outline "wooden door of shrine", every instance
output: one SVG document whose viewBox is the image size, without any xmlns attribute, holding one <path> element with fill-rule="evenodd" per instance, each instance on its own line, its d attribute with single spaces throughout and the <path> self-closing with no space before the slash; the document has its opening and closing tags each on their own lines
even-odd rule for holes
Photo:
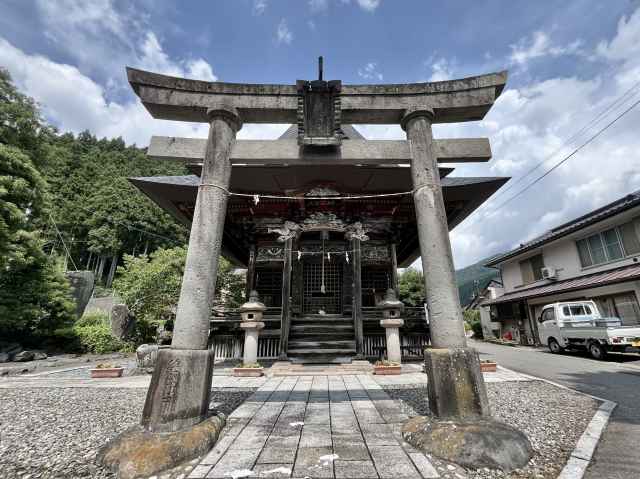
<svg viewBox="0 0 640 479">
<path fill-rule="evenodd" d="M 303 278 L 303 300 L 302 302 L 304 314 L 322 314 L 321 311 L 327 314 L 342 314 L 342 289 L 343 267 L 342 261 L 336 258 L 324 261 L 324 266 L 322 261 L 315 258 L 304 262 L 302 266 Z M 322 290 L 322 285 L 324 281 L 324 293 Z"/>
</svg>

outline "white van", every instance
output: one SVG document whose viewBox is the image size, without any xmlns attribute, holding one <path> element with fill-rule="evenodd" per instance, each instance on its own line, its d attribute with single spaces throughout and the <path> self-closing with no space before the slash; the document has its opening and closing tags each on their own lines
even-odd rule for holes
<svg viewBox="0 0 640 479">
<path fill-rule="evenodd" d="M 640 326 L 623 326 L 620 318 L 603 318 L 600 314 L 596 305 L 593 301 L 577 301 L 575 302 L 562 302 L 550 304 L 543 307 L 538 321 L 539 338 L 542 344 L 547 344 L 552 353 L 560 353 L 565 349 L 586 349 L 596 359 L 603 359 L 608 351 L 624 352 L 628 347 L 640 347 Z"/>
</svg>

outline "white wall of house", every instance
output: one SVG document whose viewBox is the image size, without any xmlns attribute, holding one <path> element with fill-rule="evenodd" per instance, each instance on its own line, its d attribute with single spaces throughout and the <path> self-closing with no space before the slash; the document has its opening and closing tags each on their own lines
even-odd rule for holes
<svg viewBox="0 0 640 479">
<path fill-rule="evenodd" d="M 625 223 L 640 216 L 640 206 L 630 210 L 547 244 L 538 249 L 526 252 L 501 264 L 502 278 L 505 294 L 527 287 L 533 287 L 548 284 L 554 280 L 540 280 L 533 283 L 523 284 L 523 277 L 520 266 L 520 262 L 537 254 L 542 253 L 545 266 L 557 269 L 557 280 L 559 281 L 608 270 L 640 262 L 640 256 L 626 258 L 588 267 L 582 267 L 578 253 L 576 241 L 594 234 Z"/>
</svg>

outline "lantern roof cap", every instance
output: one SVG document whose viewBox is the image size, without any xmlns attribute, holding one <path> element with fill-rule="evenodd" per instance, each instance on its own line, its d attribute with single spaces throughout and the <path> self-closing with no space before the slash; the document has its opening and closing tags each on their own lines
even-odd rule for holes
<svg viewBox="0 0 640 479">
<path fill-rule="evenodd" d="M 258 292 L 255 290 L 251 290 L 248 301 L 241 305 L 238 310 L 240 313 L 247 312 L 262 312 L 267 309 L 265 305 L 260 301 Z"/>
<path fill-rule="evenodd" d="M 403 309 L 404 305 L 401 301 L 396 298 L 395 290 L 390 288 L 385 292 L 384 300 L 378 303 L 377 307 L 384 310 L 389 309 Z"/>
</svg>

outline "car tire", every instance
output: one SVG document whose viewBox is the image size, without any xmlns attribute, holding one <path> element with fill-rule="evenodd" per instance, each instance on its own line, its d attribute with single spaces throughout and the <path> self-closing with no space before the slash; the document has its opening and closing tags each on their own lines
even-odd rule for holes
<svg viewBox="0 0 640 479">
<path fill-rule="evenodd" d="M 559 354 L 563 352 L 564 348 L 561 347 L 556 339 L 552 338 L 551 337 L 548 341 L 548 347 L 551 353 L 555 354 Z"/>
<path fill-rule="evenodd" d="M 588 349 L 589 353 L 593 359 L 600 360 L 604 359 L 607 354 L 606 348 L 599 343 L 594 341 L 589 344 Z"/>
</svg>

